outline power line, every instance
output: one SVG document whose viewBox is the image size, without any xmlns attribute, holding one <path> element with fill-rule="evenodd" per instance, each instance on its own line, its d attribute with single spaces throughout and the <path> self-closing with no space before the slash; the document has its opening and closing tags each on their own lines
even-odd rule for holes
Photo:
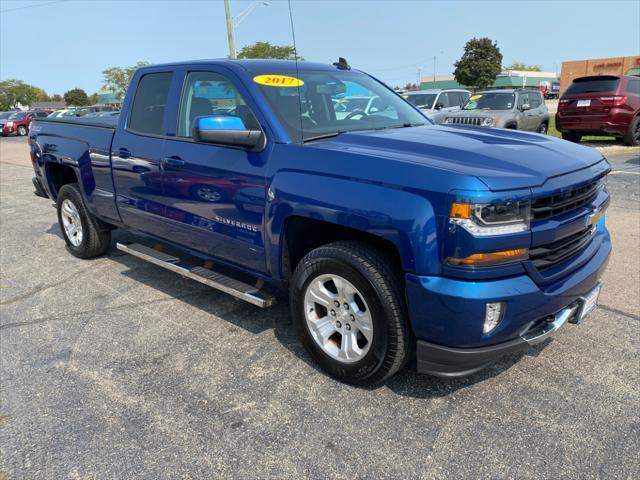
<svg viewBox="0 0 640 480">
<path fill-rule="evenodd" d="M 29 5 L 18 7 L 2 10 L 0 10 L 0 13 L 4 13 L 14 11 L 32 8 L 35 8 L 54 4 L 61 3 L 69 1 L 70 0 L 54 0 L 56 1 L 51 1 L 43 3 L 33 5 Z"/>
</svg>

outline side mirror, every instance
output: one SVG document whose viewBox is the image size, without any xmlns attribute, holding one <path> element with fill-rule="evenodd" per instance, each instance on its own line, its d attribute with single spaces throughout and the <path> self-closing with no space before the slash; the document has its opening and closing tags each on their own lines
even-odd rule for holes
<svg viewBox="0 0 640 480">
<path fill-rule="evenodd" d="M 526 103 L 523 103 L 520 108 L 523 112 L 531 109 L 530 104 Z"/>
<path fill-rule="evenodd" d="M 433 108 L 436 110 L 440 110 L 445 106 L 441 103 L 436 103 L 435 107 Z"/>
<path fill-rule="evenodd" d="M 222 145 L 240 147 L 258 151 L 263 149 L 265 145 L 265 136 L 261 130 L 250 130 L 246 128 L 243 122 L 239 117 L 222 115 L 207 116 L 197 117 L 192 128 L 192 136 L 195 141 L 200 142 L 213 143 Z"/>
<path fill-rule="evenodd" d="M 381 111 L 376 107 L 371 107 L 369 110 L 369 114 L 379 113 L 377 112 Z"/>
</svg>

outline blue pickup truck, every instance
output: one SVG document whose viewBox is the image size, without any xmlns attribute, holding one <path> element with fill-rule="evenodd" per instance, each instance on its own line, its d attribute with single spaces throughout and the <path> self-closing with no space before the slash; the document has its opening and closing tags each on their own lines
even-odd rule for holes
<svg viewBox="0 0 640 480">
<path fill-rule="evenodd" d="M 436 126 L 381 82 L 341 61 L 333 65 L 259 60 L 213 60 L 141 67 L 134 75 L 118 118 L 36 120 L 29 134 L 36 194 L 54 200 L 62 233 L 70 253 L 83 259 L 105 254 L 111 247 L 111 232 L 118 227 L 133 232 L 136 242 L 118 242 L 115 248 L 264 308 L 288 295 L 292 320 L 311 357 L 331 376 L 356 385 L 381 383 L 411 361 L 419 372 L 448 377 L 472 374 L 502 356 L 542 341 L 567 322 L 577 324 L 595 307 L 611 245 L 604 214 L 609 201 L 606 184 L 610 163 L 596 150 L 539 134 L 464 126 Z M 354 88 L 376 98 L 376 108 L 336 116 L 335 106 Z"/>
</svg>

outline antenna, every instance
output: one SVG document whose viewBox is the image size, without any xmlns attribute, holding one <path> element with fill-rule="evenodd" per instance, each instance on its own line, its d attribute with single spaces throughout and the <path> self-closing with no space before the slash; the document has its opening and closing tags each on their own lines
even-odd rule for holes
<svg viewBox="0 0 640 480">
<path fill-rule="evenodd" d="M 291 0 L 288 0 L 288 4 L 290 19 L 294 51 L 295 64 L 296 70 L 296 76 L 298 80 L 300 79 L 299 75 L 298 62 L 298 58 L 293 18 L 291 4 Z M 301 93 L 300 89 L 300 85 L 298 83 L 297 87 L 298 91 L 299 108 L 300 128 L 301 136 L 300 141 L 302 142 L 304 139 L 303 127 L 302 112 Z"/>
</svg>

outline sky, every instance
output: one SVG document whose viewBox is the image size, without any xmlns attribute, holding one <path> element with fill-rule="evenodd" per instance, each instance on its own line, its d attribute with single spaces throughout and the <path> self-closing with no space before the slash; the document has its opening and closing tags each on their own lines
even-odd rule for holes
<svg viewBox="0 0 640 480">
<path fill-rule="evenodd" d="M 562 61 L 640 54 L 640 0 L 495 1 L 291 0 L 298 54 L 309 60 L 330 63 L 342 55 L 354 67 L 368 72 L 392 86 L 415 82 L 419 76 L 432 76 L 434 72 L 438 75 L 452 74 L 454 62 L 462 55 L 465 42 L 473 37 L 488 37 L 496 41 L 503 55 L 503 66 L 515 61 L 542 66 L 544 71 L 559 71 Z M 100 90 L 103 70 L 113 66 L 130 66 L 141 60 L 152 63 L 226 57 L 228 52 L 223 0 L 70 0 L 54 1 L 0 0 L 0 79 L 20 79 L 45 89 L 49 94 L 61 93 L 78 86 L 90 93 Z M 239 24 L 236 30 L 237 49 L 260 40 L 288 46 L 293 43 L 287 0 L 269 0 L 269 6 L 259 6 Z M 231 0 L 232 15 L 237 16 L 254 2 Z"/>
</svg>

